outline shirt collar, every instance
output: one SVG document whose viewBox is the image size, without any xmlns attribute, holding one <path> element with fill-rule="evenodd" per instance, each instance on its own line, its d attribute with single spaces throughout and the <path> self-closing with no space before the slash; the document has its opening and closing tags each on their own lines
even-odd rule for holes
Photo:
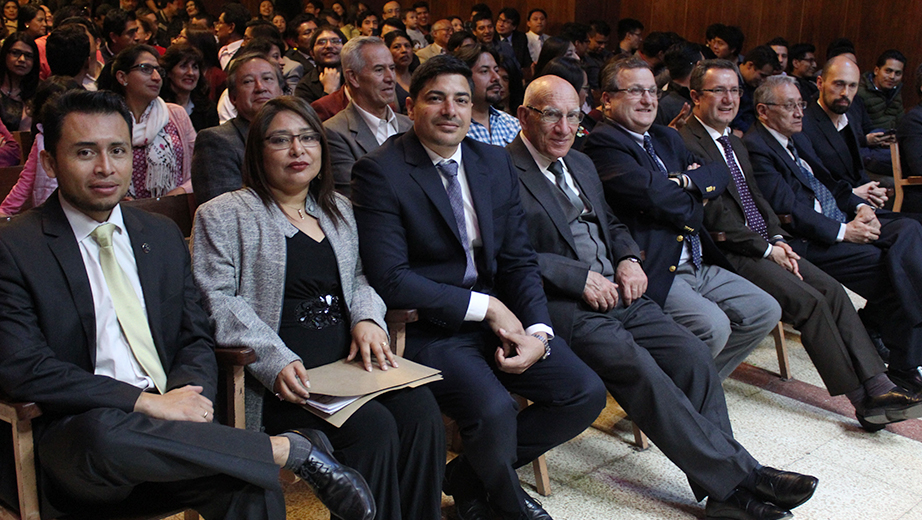
<svg viewBox="0 0 922 520">
<path fill-rule="evenodd" d="M 79 210 L 70 204 L 59 192 L 58 195 L 61 206 L 78 242 L 82 242 L 85 239 L 99 226 L 103 223 L 97 221 Z M 118 233 L 125 233 L 125 227 L 121 210 L 120 205 L 116 205 L 112 210 L 106 222 L 114 224 Z"/>
<path fill-rule="evenodd" d="M 612 123 L 618 126 L 631 137 L 641 146 L 644 146 L 644 141 L 646 136 L 650 136 L 648 132 L 641 134 L 628 129 L 619 123 L 609 119 Z"/>
<path fill-rule="evenodd" d="M 527 149 L 536 163 L 542 171 L 547 170 L 550 164 L 558 160 L 549 157 L 539 152 L 524 134 L 523 132 L 519 132 Z"/>
<path fill-rule="evenodd" d="M 383 119 L 365 110 L 353 101 L 353 103 L 358 111 L 369 127 L 373 131 L 379 127 L 381 120 L 396 127 L 396 117 L 391 108 L 390 105 L 386 105 L 386 115 Z"/>
<path fill-rule="evenodd" d="M 700 120 L 696 114 L 695 117 L 715 142 L 721 137 L 725 137 L 730 135 L 730 131 L 729 127 L 725 128 L 724 132 L 722 133 L 711 127 Z"/>
<path fill-rule="evenodd" d="M 783 148 L 787 149 L 788 143 L 790 142 L 790 138 L 787 137 L 766 125 L 763 124 L 764 128 L 780 143 Z"/>
<path fill-rule="evenodd" d="M 462 156 L 461 145 L 459 144 L 456 149 L 450 157 L 446 158 L 443 157 L 425 145 L 421 143 L 424 149 L 428 155 L 433 164 L 436 165 L 442 161 L 453 160 L 460 166 L 462 163 Z"/>
<path fill-rule="evenodd" d="M 847 114 L 843 113 L 843 114 L 838 115 L 838 119 L 834 120 L 831 117 L 830 119 L 833 123 L 837 131 L 841 131 L 847 126 L 849 122 Z M 822 109 L 822 105 L 819 99 L 817 99 L 817 103 Z"/>
</svg>

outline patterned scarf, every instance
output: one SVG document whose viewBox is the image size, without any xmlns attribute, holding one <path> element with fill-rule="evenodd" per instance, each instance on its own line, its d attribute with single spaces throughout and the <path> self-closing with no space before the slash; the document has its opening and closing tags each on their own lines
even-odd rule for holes
<svg viewBox="0 0 922 520">
<path fill-rule="evenodd" d="M 169 121 L 169 110 L 165 102 L 159 96 L 151 103 L 142 115 L 141 120 L 133 125 L 132 145 L 136 148 L 146 148 L 147 163 L 146 186 L 153 198 L 163 196 L 175 187 L 174 173 L 177 168 L 177 155 L 173 148 L 172 140 L 164 128 Z"/>
</svg>

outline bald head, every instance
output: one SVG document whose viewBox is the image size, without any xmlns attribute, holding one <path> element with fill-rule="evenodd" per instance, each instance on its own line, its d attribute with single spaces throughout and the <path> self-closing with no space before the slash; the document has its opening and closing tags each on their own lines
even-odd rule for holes
<svg viewBox="0 0 922 520">
<path fill-rule="evenodd" d="M 517 113 L 524 137 L 532 144 L 539 153 L 550 159 L 556 159 L 566 155 L 573 143 L 581 114 L 578 94 L 569 82 L 557 76 L 548 75 L 539 78 L 530 83 L 526 91 L 523 105 L 519 107 Z M 529 107 L 539 110 L 542 114 Z"/>
<path fill-rule="evenodd" d="M 453 33 L 453 28 L 451 22 L 445 18 L 432 24 L 430 32 L 433 38 L 434 43 L 443 48 L 447 48 L 448 42 Z"/>
<path fill-rule="evenodd" d="M 822 107 L 834 121 L 838 116 L 847 112 L 857 92 L 860 76 L 860 71 L 856 63 L 849 57 L 841 55 L 833 58 L 824 65 L 821 75 L 817 79 L 817 85 L 819 89 L 819 100 Z"/>
</svg>

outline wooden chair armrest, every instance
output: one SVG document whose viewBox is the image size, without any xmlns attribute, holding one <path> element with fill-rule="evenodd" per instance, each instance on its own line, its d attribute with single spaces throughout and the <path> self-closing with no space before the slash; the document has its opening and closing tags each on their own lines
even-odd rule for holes
<svg viewBox="0 0 922 520">
<path fill-rule="evenodd" d="M 11 421 L 14 416 L 21 421 L 25 421 L 35 419 L 43 414 L 38 404 L 33 402 L 19 402 L 8 400 L 5 396 L 0 398 L 0 418 L 6 421 Z"/>
<path fill-rule="evenodd" d="M 713 232 L 709 232 L 709 233 L 711 237 L 714 242 L 722 242 L 727 240 L 726 233 L 721 231 L 716 231 L 718 232 L 711 231 Z"/>
<path fill-rule="evenodd" d="M 417 309 L 395 309 L 386 311 L 385 322 L 389 324 L 396 323 L 401 323 L 403 324 L 417 322 L 419 318 Z"/>
<path fill-rule="evenodd" d="M 904 184 L 913 185 L 918 185 L 922 184 L 922 176 L 912 176 L 908 177 L 904 177 L 903 180 Z"/>
<path fill-rule="evenodd" d="M 215 347 L 215 354 L 219 365 L 224 367 L 231 366 L 245 366 L 256 361 L 257 357 L 255 350 L 250 347 Z"/>
<path fill-rule="evenodd" d="M 793 221 L 793 216 L 790 214 L 778 214 L 776 215 L 781 225 L 782 224 L 791 224 Z"/>
</svg>

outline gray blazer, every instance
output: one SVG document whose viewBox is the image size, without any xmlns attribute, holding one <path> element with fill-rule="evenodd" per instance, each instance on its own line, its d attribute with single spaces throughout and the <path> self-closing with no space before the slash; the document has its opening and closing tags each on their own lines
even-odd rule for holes
<svg viewBox="0 0 922 520">
<path fill-rule="evenodd" d="M 300 358 L 287 347 L 277 333 L 280 324 L 286 269 L 286 240 L 298 232 L 276 205 L 266 207 L 252 189 L 241 189 L 218 197 L 199 207 L 195 217 L 192 240 L 193 258 L 193 274 L 215 329 L 215 340 L 217 345 L 253 347 L 257 354 L 257 360 L 246 368 L 264 388 L 272 389 L 278 375 L 284 367 Z M 336 195 L 337 204 L 345 219 L 338 227 L 309 197 L 305 210 L 316 217 L 336 255 L 344 298 L 353 326 L 363 320 L 372 320 L 386 331 L 384 302 L 367 283 L 358 254 L 358 237 L 351 205 L 346 198 Z M 247 378 L 247 428 L 258 429 L 261 424 L 261 389 Z"/>
<path fill-rule="evenodd" d="M 242 167 L 249 124 L 246 120 L 236 117 L 219 126 L 206 129 L 198 133 L 192 158 L 191 175 L 193 191 L 198 202 L 203 203 L 224 193 L 238 189 L 242 186 Z"/>
<path fill-rule="evenodd" d="M 351 192 L 351 180 L 352 168 L 355 162 L 366 154 L 379 147 L 373 131 L 369 127 L 351 100 L 346 108 L 323 123 L 328 139 L 333 173 L 337 191 L 348 196 Z M 413 123 L 407 116 L 398 113 L 394 115 L 397 119 L 398 133 L 404 133 L 412 127 Z"/>
</svg>

